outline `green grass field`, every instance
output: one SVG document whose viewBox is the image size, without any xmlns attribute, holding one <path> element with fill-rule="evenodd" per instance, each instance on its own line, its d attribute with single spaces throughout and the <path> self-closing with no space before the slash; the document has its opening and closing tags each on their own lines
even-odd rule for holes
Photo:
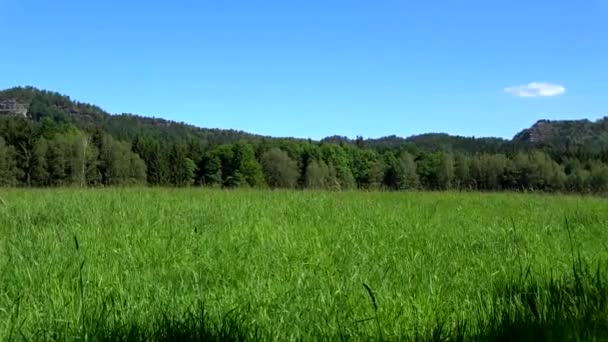
<svg viewBox="0 0 608 342">
<path fill-rule="evenodd" d="M 0 205 L 0 340 L 79 339 L 170 339 L 200 323 L 213 336 L 286 340 L 308 340 L 349 338 L 398 339 L 507 339 L 501 329 L 534 331 L 535 336 L 566 338 L 558 330 L 572 323 L 571 332 L 598 339 L 608 337 L 605 278 L 608 255 L 608 201 L 599 198 L 519 194 L 254 191 L 231 191 L 188 189 L 141 189 L 51 190 L 0 190 L 5 203 Z"/>
</svg>

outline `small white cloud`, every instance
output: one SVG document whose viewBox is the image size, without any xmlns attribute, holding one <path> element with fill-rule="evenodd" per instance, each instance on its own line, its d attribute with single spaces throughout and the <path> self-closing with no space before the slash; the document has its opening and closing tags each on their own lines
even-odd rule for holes
<svg viewBox="0 0 608 342">
<path fill-rule="evenodd" d="M 564 94 L 566 90 L 564 86 L 556 84 L 547 83 L 539 82 L 532 82 L 526 85 L 514 86 L 505 88 L 504 91 L 509 94 L 519 97 L 547 97 L 556 96 Z"/>
</svg>

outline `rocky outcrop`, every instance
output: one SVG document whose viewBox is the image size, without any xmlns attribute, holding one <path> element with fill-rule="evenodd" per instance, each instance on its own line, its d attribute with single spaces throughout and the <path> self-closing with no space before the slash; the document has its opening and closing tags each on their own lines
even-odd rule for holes
<svg viewBox="0 0 608 342">
<path fill-rule="evenodd" d="M 608 133 L 608 116 L 595 121 L 591 121 L 586 119 L 580 120 L 539 120 L 529 128 L 522 131 L 513 138 L 513 142 L 517 143 L 550 144 L 563 143 L 567 142 L 571 144 L 573 143 L 592 142 L 599 139 L 603 140 Z"/>
<path fill-rule="evenodd" d="M 0 114 L 9 115 L 17 115 L 21 116 L 26 117 L 28 111 L 27 107 L 23 104 L 14 99 L 7 99 L 9 100 L 0 101 Z"/>
<path fill-rule="evenodd" d="M 538 143 L 546 141 L 553 138 L 555 135 L 556 128 L 554 124 L 549 120 L 538 120 L 534 125 L 527 129 L 521 132 L 516 136 L 514 140 L 527 142 L 534 143 Z"/>
</svg>

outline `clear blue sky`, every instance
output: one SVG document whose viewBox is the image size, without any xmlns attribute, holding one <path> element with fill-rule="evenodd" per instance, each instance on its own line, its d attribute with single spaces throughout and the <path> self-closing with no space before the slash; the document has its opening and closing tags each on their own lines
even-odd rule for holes
<svg viewBox="0 0 608 342">
<path fill-rule="evenodd" d="M 396 134 L 401 136 L 429 132 L 445 132 L 462 135 L 509 137 L 541 118 L 555 119 L 598 118 L 608 113 L 608 0 L 412 1 L 382 1 L 333 0 L 211 1 L 96 1 L 0 0 L 0 89 L 24 84 L 64 93 L 77 100 L 94 103 L 113 113 L 128 112 L 171 119 L 206 127 L 231 128 L 269 135 L 319 138 L 333 134 L 372 137 Z"/>
</svg>

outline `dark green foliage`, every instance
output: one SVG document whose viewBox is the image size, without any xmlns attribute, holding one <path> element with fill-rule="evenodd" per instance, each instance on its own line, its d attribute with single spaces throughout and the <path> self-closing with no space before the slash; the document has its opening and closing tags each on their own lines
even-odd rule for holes
<svg viewBox="0 0 608 342">
<path fill-rule="evenodd" d="M 321 144 L 320 149 L 321 158 L 327 165 L 331 175 L 331 169 L 335 170 L 335 174 L 337 189 L 351 189 L 357 186 L 355 180 L 353 173 L 352 164 L 352 158 L 349 154 L 350 149 L 336 145 L 330 144 Z"/>
<path fill-rule="evenodd" d="M 416 171 L 416 164 L 412 156 L 403 150 L 397 157 L 393 152 L 390 151 L 385 153 L 385 159 L 384 184 L 387 188 L 395 190 L 413 189 L 418 187 L 419 183 L 418 175 Z"/>
<path fill-rule="evenodd" d="M 524 130 L 516 135 L 513 140 L 513 145 L 517 147 L 540 148 L 548 152 L 556 161 L 561 162 L 565 159 L 572 157 L 586 159 L 603 159 L 604 162 L 608 162 L 608 153 L 608 116 L 594 122 L 587 120 L 567 120 L 561 121 L 541 120 L 536 123 L 530 128 Z"/>
<path fill-rule="evenodd" d="M 139 156 L 131 151 L 130 144 L 121 141 L 117 141 L 108 135 L 102 135 L 101 137 L 93 138 L 94 143 L 99 151 L 99 164 L 98 169 L 100 176 L 101 184 L 106 185 L 123 185 L 136 184 L 145 182 L 146 176 L 146 165 Z"/>
<path fill-rule="evenodd" d="M 567 179 L 566 175 L 560 166 L 545 153 L 540 151 L 534 151 L 530 153 L 518 153 L 513 160 L 514 166 L 513 171 L 514 173 L 511 182 L 519 186 L 524 189 L 537 190 L 544 190 L 548 191 L 555 190 L 562 190 Z"/>
<path fill-rule="evenodd" d="M 353 150 L 354 157 L 353 158 L 353 166 L 352 168 L 354 177 L 358 187 L 366 189 L 372 188 L 376 188 L 382 183 L 383 171 L 382 161 L 377 153 L 372 150 L 365 149 L 363 150 Z"/>
<path fill-rule="evenodd" d="M 20 170 L 18 179 L 18 183 L 29 186 L 32 185 L 33 160 L 32 151 L 36 141 L 37 131 L 37 125 L 29 120 L 22 118 L 7 117 L 0 121 L 0 134 L 4 139 L 7 145 L 12 146 L 15 151 L 16 166 Z"/>
<path fill-rule="evenodd" d="M 166 148 L 163 148 L 161 142 L 155 139 L 145 135 L 138 135 L 133 142 L 133 151 L 139 155 L 143 160 L 145 162 L 147 175 L 146 176 L 148 184 L 153 185 L 164 185 L 169 183 L 170 179 L 170 175 L 168 155 Z"/>
<path fill-rule="evenodd" d="M 223 186 L 231 188 L 243 186 L 258 187 L 264 185 L 264 177 L 260 163 L 256 159 L 254 150 L 251 144 L 243 142 L 233 144 L 229 144 L 221 145 L 216 148 L 202 157 L 199 163 L 198 178 L 200 184 L 213 186 L 219 183 Z"/>
<path fill-rule="evenodd" d="M 260 163 L 256 159 L 254 150 L 251 144 L 243 142 L 240 142 L 233 145 L 233 157 L 232 164 L 235 176 L 235 179 L 238 179 L 238 185 L 243 186 L 258 187 L 264 185 L 264 177 Z"/>
<path fill-rule="evenodd" d="M 433 189 L 443 190 L 451 188 L 454 177 L 454 161 L 451 154 L 444 152 L 432 152 L 434 153 L 423 154 L 417 163 L 418 165 L 418 173 L 420 174 L 421 182 L 426 188 Z"/>
<path fill-rule="evenodd" d="M 32 161 L 33 165 L 32 176 L 33 184 L 41 186 L 66 185 L 73 185 L 77 184 L 83 186 L 89 184 L 94 184 L 97 180 L 97 172 L 98 152 L 95 146 L 91 142 L 89 137 L 78 133 L 74 134 L 57 134 L 50 139 L 40 138 L 36 143 L 34 147 Z"/>
<path fill-rule="evenodd" d="M 201 159 L 198 166 L 198 170 L 197 183 L 204 186 L 217 186 L 222 184 L 222 168 L 221 159 L 216 154 L 206 153 Z"/>
<path fill-rule="evenodd" d="M 222 186 L 229 187 L 236 187 L 241 185 L 241 177 L 240 173 L 234 164 L 234 157 L 233 146 L 230 144 L 225 144 L 218 147 L 212 151 L 210 157 L 215 159 L 219 161 L 220 166 L 221 182 Z"/>
<path fill-rule="evenodd" d="M 318 142 L 291 138 L 268 138 L 231 130 L 207 129 L 155 118 L 147 118 L 128 114 L 110 115 L 98 107 L 73 101 L 68 96 L 27 87 L 0 91 L 0 100 L 15 100 L 28 108 L 27 117 L 15 115 L 0 115 L 0 136 L 4 141 L 2 153 L 3 186 L 66 186 L 147 184 L 161 186 L 187 186 L 194 185 L 232 187 L 314 188 L 343 190 L 352 188 L 400 190 L 420 188 L 435 190 L 504 190 L 595 193 L 608 193 L 608 118 L 596 121 L 541 121 L 509 141 L 503 139 L 464 137 L 433 133 L 403 138 L 392 136 L 377 139 L 329 137 Z"/>
<path fill-rule="evenodd" d="M 502 189 L 505 182 L 506 171 L 508 167 L 509 161 L 504 155 L 498 155 L 483 154 L 472 157 L 470 164 L 470 175 L 475 181 L 475 187 L 478 189 L 487 190 Z M 460 169 L 459 172 L 463 172 Z"/>
<path fill-rule="evenodd" d="M 17 180 L 18 170 L 16 166 L 15 153 L 15 149 L 11 146 L 7 146 L 3 138 L 0 136 L 0 186 L 12 186 L 17 184 Z"/>
<path fill-rule="evenodd" d="M 454 162 L 454 187 L 457 189 L 471 189 L 476 186 L 474 178 L 471 175 L 471 158 L 465 154 L 459 153 L 455 155 Z"/>
<path fill-rule="evenodd" d="M 299 172 L 297 163 L 292 159 L 289 156 L 286 152 L 278 148 L 273 148 L 263 154 L 261 158 L 262 165 L 265 178 L 268 185 L 273 188 L 294 188 L 299 178 Z"/>
<path fill-rule="evenodd" d="M 348 145 L 363 146 L 381 151 L 388 150 L 393 150 L 401 148 L 407 148 L 410 152 L 421 151 L 431 152 L 444 150 L 447 151 L 468 153 L 485 152 L 499 153 L 509 150 L 509 141 L 497 138 L 480 138 L 456 136 L 440 133 L 430 133 L 428 134 L 415 135 L 407 138 L 403 138 L 393 135 L 375 139 L 365 139 L 359 137 L 355 140 L 340 136 L 334 136 L 323 139 L 322 142 L 342 145 Z"/>
<path fill-rule="evenodd" d="M 589 163 L 589 170 L 588 181 L 589 188 L 597 192 L 603 193 L 608 191 L 608 166 L 596 160 Z"/>
<path fill-rule="evenodd" d="M 169 179 L 172 185 L 179 186 L 184 186 L 191 185 L 194 181 L 196 166 L 192 160 L 187 155 L 186 145 L 174 144 L 170 150 L 168 159 L 169 163 Z"/>
</svg>

